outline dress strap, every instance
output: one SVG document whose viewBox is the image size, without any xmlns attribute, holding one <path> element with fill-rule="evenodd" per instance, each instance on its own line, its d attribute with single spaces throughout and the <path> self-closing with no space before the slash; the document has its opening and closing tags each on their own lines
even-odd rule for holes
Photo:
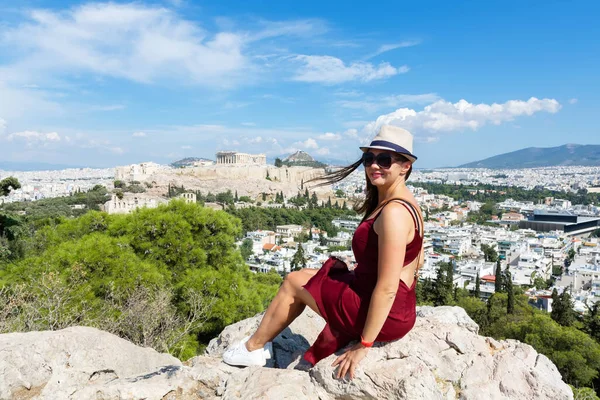
<svg viewBox="0 0 600 400">
<path fill-rule="evenodd" d="M 406 200 L 402 198 L 393 198 L 388 200 L 381 205 L 377 214 L 374 218 L 375 221 L 379 216 L 384 207 L 388 204 L 393 201 L 397 201 L 405 207 L 410 213 L 412 218 L 415 225 L 415 233 L 422 241 L 424 237 L 423 227 L 423 223 L 420 215 L 412 204 Z M 421 243 L 421 248 L 420 248 L 416 257 L 417 261 L 417 265 L 414 274 L 415 279 L 419 279 L 419 271 L 422 265 L 422 261 L 421 259 L 423 248 Z"/>
<path fill-rule="evenodd" d="M 416 209 L 411 203 L 406 200 L 402 198 L 393 198 L 386 201 L 381 205 L 379 206 L 379 210 L 377 214 L 373 219 L 376 220 L 380 215 L 384 207 L 388 205 L 391 201 L 396 201 L 403 205 L 407 210 L 411 216 L 413 220 L 415 226 L 416 232 L 420 238 L 422 235 L 422 224 L 421 220 L 420 215 Z"/>
</svg>

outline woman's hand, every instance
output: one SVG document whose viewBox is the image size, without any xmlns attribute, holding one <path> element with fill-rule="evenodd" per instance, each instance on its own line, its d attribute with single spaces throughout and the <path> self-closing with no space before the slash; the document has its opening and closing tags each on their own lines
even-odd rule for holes
<svg viewBox="0 0 600 400">
<path fill-rule="evenodd" d="M 364 347 L 361 343 L 357 343 L 343 354 L 336 359 L 332 365 L 333 366 L 339 365 L 338 371 L 335 378 L 339 379 L 345 377 L 348 372 L 352 380 L 355 375 L 355 371 L 356 367 L 367 354 L 369 349 L 370 348 Z"/>
</svg>

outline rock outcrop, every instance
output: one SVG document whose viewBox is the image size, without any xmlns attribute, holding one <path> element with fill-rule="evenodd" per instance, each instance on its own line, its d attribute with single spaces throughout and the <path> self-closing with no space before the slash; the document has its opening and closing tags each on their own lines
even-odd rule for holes
<svg viewBox="0 0 600 400">
<path fill-rule="evenodd" d="M 141 348 L 115 336 L 92 328 L 76 327 L 54 332 L 15 333 L 0 335 L 0 399 L 199 399 L 396 399 L 557 399 L 573 399 L 572 393 L 551 361 L 528 345 L 513 340 L 499 341 L 477 335 L 478 327 L 459 307 L 420 307 L 415 328 L 402 340 L 385 344 L 377 343 L 359 367 L 353 381 L 334 379 L 333 355 L 310 369 L 300 360 L 303 353 L 315 339 L 324 324 L 320 317 L 308 310 L 274 340 L 274 358 L 268 367 L 236 368 L 221 363 L 220 356 L 229 344 L 252 332 L 261 320 L 259 315 L 229 326 L 208 345 L 205 355 L 196 357 L 183 364 L 175 358 L 147 348 Z"/>
</svg>

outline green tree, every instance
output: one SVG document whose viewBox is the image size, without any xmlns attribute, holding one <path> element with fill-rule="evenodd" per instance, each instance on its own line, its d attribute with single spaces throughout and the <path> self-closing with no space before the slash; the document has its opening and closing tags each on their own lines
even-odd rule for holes
<svg viewBox="0 0 600 400">
<path fill-rule="evenodd" d="M 135 337 L 143 337 L 143 345 L 150 343 L 147 335 L 139 336 L 137 326 L 166 333 L 165 342 L 171 342 L 172 334 L 179 338 L 173 348 L 160 348 L 185 358 L 195 355 L 201 341 L 214 335 L 226 325 L 262 311 L 275 294 L 281 279 L 272 275 L 254 274 L 247 268 L 235 243 L 241 235 L 242 222 L 228 213 L 178 201 L 173 201 L 154 209 L 141 209 L 127 215 L 113 215 L 92 211 L 78 218 L 59 219 L 41 226 L 32 237 L 25 257 L 0 267 L 0 315 L 11 315 L 9 319 L 0 319 L 0 331 L 15 327 L 19 330 L 42 329 L 55 329 L 76 324 L 95 326 L 135 341 Z M 198 309 L 204 310 L 202 322 L 192 328 L 183 329 L 182 321 L 194 320 Z M 19 304 L 6 314 L 6 305 Z M 155 319 L 148 317 L 162 310 L 167 314 L 157 314 Z"/>
<path fill-rule="evenodd" d="M 499 259 L 496 261 L 495 278 L 495 293 L 501 293 L 503 288 L 503 278 L 502 274 L 501 263 Z"/>
<path fill-rule="evenodd" d="M 434 281 L 433 283 L 430 278 L 425 278 L 423 281 L 416 285 L 416 290 L 417 304 L 422 305 L 434 305 L 435 297 L 434 295 L 435 289 Z"/>
<path fill-rule="evenodd" d="M 571 326 L 575 321 L 575 312 L 573 309 L 573 303 L 569 292 L 566 288 L 559 296 L 556 289 L 556 287 L 552 293 L 552 305 L 551 318 L 558 323 L 563 326 Z"/>
<path fill-rule="evenodd" d="M 592 388 L 588 387 L 575 387 L 571 385 L 569 385 L 571 388 L 573 392 L 574 397 L 572 398 L 575 400 L 600 400 L 600 397 L 597 396 L 595 391 Z"/>
<path fill-rule="evenodd" d="M 318 206 L 318 198 L 315 192 L 312 192 L 310 204 L 313 208 Z"/>
<path fill-rule="evenodd" d="M 439 262 L 437 265 L 437 271 L 434 286 L 434 297 L 433 301 L 436 306 L 451 304 L 453 292 L 453 265 L 449 262 Z"/>
<path fill-rule="evenodd" d="M 282 160 L 280 158 L 276 158 L 274 164 L 275 167 L 279 168 L 283 166 Z"/>
<path fill-rule="evenodd" d="M 21 188 L 21 184 L 19 182 L 17 178 L 10 176 L 0 181 L 0 196 L 8 196 L 8 195 L 12 190 L 16 190 Z"/>
<path fill-rule="evenodd" d="M 492 246 L 485 244 L 481 244 L 481 249 L 484 254 L 484 258 L 486 262 L 496 262 L 498 258 L 498 254 L 496 250 Z"/>
<path fill-rule="evenodd" d="M 503 282 L 505 287 L 505 291 L 507 294 L 507 314 L 513 314 L 515 305 L 515 296 L 513 288 L 512 276 L 510 272 L 508 264 L 504 274 Z"/>
<path fill-rule="evenodd" d="M 473 294 L 475 298 L 479 299 L 481 297 L 480 286 L 480 276 L 479 272 L 477 272 L 475 284 L 475 289 Z"/>
<path fill-rule="evenodd" d="M 335 196 L 338 198 L 342 198 L 346 197 L 345 192 L 343 190 L 339 189 L 338 188 L 335 192 Z"/>
<path fill-rule="evenodd" d="M 244 239 L 240 247 L 240 251 L 243 259 L 246 260 L 253 254 L 253 242 L 251 239 L 247 238 L 248 239 Z"/>
<path fill-rule="evenodd" d="M 231 191 L 232 190 L 227 190 L 226 192 L 222 192 L 217 194 L 216 197 L 216 201 L 223 204 L 233 204 L 235 199 L 234 200 L 234 196 Z"/>
<path fill-rule="evenodd" d="M 290 267 L 292 271 L 296 271 L 306 267 L 306 259 L 303 247 L 299 242 L 297 249 L 292 258 L 290 265 Z"/>
<path fill-rule="evenodd" d="M 588 334 L 598 342 L 600 342 L 600 303 L 597 302 L 590 306 L 586 303 L 587 309 L 588 307 L 588 312 L 584 315 L 583 319 L 584 331 Z"/>
<path fill-rule="evenodd" d="M 324 233 L 319 233 L 319 242 L 320 246 L 325 246 L 327 244 L 327 240 L 323 234 Z"/>
<path fill-rule="evenodd" d="M 598 370 L 600 366 L 600 345 L 585 333 L 573 327 L 561 326 L 546 315 L 536 312 L 531 318 L 505 324 L 503 336 L 515 339 L 531 345 L 539 352 L 547 356 L 556 366 L 566 383 L 584 386 L 589 386 L 598 375 Z"/>
<path fill-rule="evenodd" d="M 209 191 L 206 196 L 206 202 L 213 203 L 217 201 L 216 196 Z"/>
<path fill-rule="evenodd" d="M 120 180 L 115 180 L 113 183 L 114 187 L 117 188 L 124 189 L 127 185 L 124 181 Z"/>
</svg>

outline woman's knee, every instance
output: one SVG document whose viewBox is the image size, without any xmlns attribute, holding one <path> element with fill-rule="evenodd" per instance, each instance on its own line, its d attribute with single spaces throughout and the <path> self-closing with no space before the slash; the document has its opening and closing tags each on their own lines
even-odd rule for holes
<svg viewBox="0 0 600 400">
<path fill-rule="evenodd" d="M 290 272 L 291 273 L 287 274 L 284 280 L 284 284 L 292 287 L 293 289 L 298 290 L 302 288 L 310 279 L 314 275 L 310 271 L 306 269 L 302 269 L 302 270 Z"/>
</svg>

